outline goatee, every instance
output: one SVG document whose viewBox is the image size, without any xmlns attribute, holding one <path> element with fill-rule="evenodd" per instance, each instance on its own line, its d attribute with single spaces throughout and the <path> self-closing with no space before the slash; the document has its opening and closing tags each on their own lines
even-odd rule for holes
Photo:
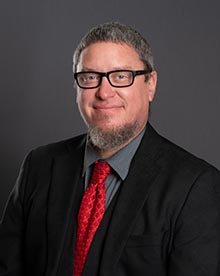
<svg viewBox="0 0 220 276">
<path fill-rule="evenodd" d="M 127 124 L 121 127 L 117 127 L 109 130 L 103 130 L 97 127 L 89 127 L 88 131 L 89 135 L 89 136 L 94 147 L 96 147 L 101 150 L 113 150 L 122 147 L 122 146 L 127 144 L 131 139 L 135 137 L 140 127 L 137 122 L 132 124 Z"/>
</svg>

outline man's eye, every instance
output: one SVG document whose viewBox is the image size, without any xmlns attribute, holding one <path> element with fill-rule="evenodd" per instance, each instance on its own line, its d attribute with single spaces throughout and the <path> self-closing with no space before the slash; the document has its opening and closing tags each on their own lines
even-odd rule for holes
<svg viewBox="0 0 220 276">
<path fill-rule="evenodd" d="M 128 80 L 129 79 L 129 75 L 125 73 L 116 73 L 118 74 L 114 74 L 112 77 L 112 80 L 116 82 L 123 82 Z"/>
<path fill-rule="evenodd" d="M 98 80 L 98 76 L 94 75 L 88 75 L 86 74 L 81 76 L 81 81 L 83 82 L 87 82 L 94 81 Z"/>
<path fill-rule="evenodd" d="M 127 78 L 127 76 L 123 74 L 119 74 L 121 75 L 116 75 L 116 78 L 120 80 L 122 80 L 126 78 Z"/>
<path fill-rule="evenodd" d="M 87 80 L 96 80 L 97 78 L 97 76 L 92 75 L 88 75 L 90 76 L 87 76 Z"/>
<path fill-rule="evenodd" d="M 90 75 L 86 75 L 85 78 L 87 82 L 96 81 L 98 81 L 100 77 L 97 75 L 94 74 Z"/>
</svg>

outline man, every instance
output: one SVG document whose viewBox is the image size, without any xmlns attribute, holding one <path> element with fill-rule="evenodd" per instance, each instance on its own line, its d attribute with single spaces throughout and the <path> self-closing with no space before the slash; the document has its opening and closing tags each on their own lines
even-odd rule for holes
<svg viewBox="0 0 220 276">
<path fill-rule="evenodd" d="M 152 53 L 149 44 L 139 33 L 128 26 L 117 23 L 106 23 L 93 29 L 84 37 L 75 51 L 73 68 L 77 92 L 77 102 L 81 114 L 88 128 L 88 134 L 33 150 L 25 160 L 15 187 L 8 201 L 0 227 L 0 275 L 63 276 L 79 275 L 90 276 L 138 276 L 215 276 L 220 275 L 220 175 L 219 171 L 207 163 L 195 157 L 157 134 L 148 121 L 149 106 L 153 99 L 156 90 L 157 74 L 154 69 Z M 95 163 L 109 167 L 105 177 L 104 195 L 99 192 L 92 171 Z M 94 197 L 91 204 L 89 190 L 94 188 L 94 193 L 99 193 L 99 198 Z M 95 227 L 96 216 L 101 217 Z M 97 209 L 101 216 L 97 215 L 93 208 Z M 81 240 L 83 230 L 86 238 Z M 90 219 L 93 214 L 95 219 Z"/>
</svg>

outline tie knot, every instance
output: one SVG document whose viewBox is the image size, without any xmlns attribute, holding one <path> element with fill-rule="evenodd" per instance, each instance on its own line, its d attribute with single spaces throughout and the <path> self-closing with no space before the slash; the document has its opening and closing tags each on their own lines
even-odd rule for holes
<svg viewBox="0 0 220 276">
<path fill-rule="evenodd" d="M 95 164 L 93 171 L 92 180 L 91 178 L 91 183 L 96 184 L 101 183 L 105 181 L 110 172 L 110 167 L 108 163 L 103 161 L 96 161 Z"/>
</svg>

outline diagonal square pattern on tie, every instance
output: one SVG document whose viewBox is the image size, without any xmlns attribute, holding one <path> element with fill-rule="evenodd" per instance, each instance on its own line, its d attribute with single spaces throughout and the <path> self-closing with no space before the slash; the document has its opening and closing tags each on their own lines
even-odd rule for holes
<svg viewBox="0 0 220 276">
<path fill-rule="evenodd" d="M 110 167 L 107 162 L 102 162 L 96 161 L 93 171 L 91 182 L 86 190 L 81 203 L 78 215 L 78 224 L 76 244 L 75 248 L 74 257 L 74 276 L 81 276 L 88 252 L 95 234 L 104 215 L 105 209 L 106 194 L 105 189 L 105 181 L 110 172 Z"/>
</svg>

